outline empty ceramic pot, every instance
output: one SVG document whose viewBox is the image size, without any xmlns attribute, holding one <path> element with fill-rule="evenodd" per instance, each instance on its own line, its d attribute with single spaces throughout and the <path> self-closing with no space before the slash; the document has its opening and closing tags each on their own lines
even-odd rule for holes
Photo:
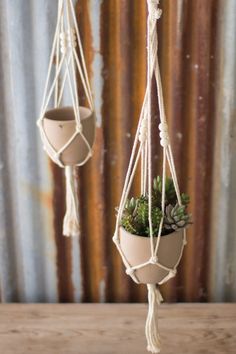
<svg viewBox="0 0 236 354">
<path fill-rule="evenodd" d="M 128 232 L 121 226 L 119 230 L 120 238 L 120 245 L 123 252 L 126 258 L 131 266 L 136 266 L 143 263 L 147 262 L 151 257 L 151 253 L 150 238 L 141 236 L 134 235 Z M 165 236 L 161 236 L 158 250 L 157 254 L 158 262 L 167 267 L 171 269 L 175 267 L 181 255 L 183 244 L 183 229 Z M 149 264 L 135 271 L 135 274 L 140 283 L 149 284 L 156 284 L 160 282 L 168 275 L 168 271 L 163 269 L 158 266 L 154 264 Z M 155 239 L 156 242 L 156 236 Z"/>
<path fill-rule="evenodd" d="M 73 107 L 62 107 L 49 110 L 45 113 L 43 120 L 43 125 L 45 133 L 50 143 L 55 150 L 58 151 L 69 141 L 75 132 L 76 128 L 76 124 L 74 111 Z M 64 165 L 75 165 L 80 164 L 84 162 L 88 156 L 89 152 L 88 146 L 80 134 L 77 134 L 73 141 L 70 144 L 62 153 L 60 157 Z M 83 107 L 79 107 L 82 127 L 82 132 L 84 136 L 87 140 L 91 149 L 94 143 L 95 135 L 95 117 L 94 113 L 90 109 Z"/>
</svg>

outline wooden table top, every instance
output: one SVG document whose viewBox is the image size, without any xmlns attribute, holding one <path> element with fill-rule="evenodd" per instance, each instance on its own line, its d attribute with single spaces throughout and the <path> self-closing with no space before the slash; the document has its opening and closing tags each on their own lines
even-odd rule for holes
<svg viewBox="0 0 236 354">
<path fill-rule="evenodd" d="M 146 304 L 37 304 L 27 305 L 23 304 L 0 305 L 0 354 L 73 354 L 146 354 L 146 343 L 144 330 L 147 308 Z M 236 304 L 162 304 L 159 313 L 159 324 L 162 343 L 162 354 L 168 354 L 232 354 L 236 354 Z"/>
</svg>

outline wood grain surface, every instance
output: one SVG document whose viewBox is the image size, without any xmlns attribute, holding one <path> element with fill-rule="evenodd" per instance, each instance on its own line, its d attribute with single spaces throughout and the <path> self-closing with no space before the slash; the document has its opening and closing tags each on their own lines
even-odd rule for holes
<svg viewBox="0 0 236 354">
<path fill-rule="evenodd" d="M 144 329 L 147 305 L 142 304 L 42 304 L 11 304 L 7 305 L 0 305 L 0 354 L 36 354 L 41 353 L 50 354 L 146 354 L 146 346 Z M 162 354 L 168 354 L 201 354 L 236 354 L 236 304 L 164 304 L 160 307 L 159 316 L 159 324 L 162 343 Z"/>
</svg>

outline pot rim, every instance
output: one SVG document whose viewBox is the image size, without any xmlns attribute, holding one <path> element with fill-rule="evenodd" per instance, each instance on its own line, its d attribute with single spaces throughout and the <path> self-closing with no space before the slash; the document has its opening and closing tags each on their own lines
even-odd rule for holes
<svg viewBox="0 0 236 354">
<path fill-rule="evenodd" d="M 62 111 L 64 110 L 74 111 L 74 108 L 71 106 L 65 106 L 63 107 L 59 107 L 51 109 L 46 111 L 44 115 L 43 120 L 50 121 L 52 121 L 56 123 L 70 123 L 75 122 L 75 118 L 71 119 L 63 120 L 58 120 L 46 117 L 46 116 L 48 113 L 52 113 L 56 111 Z M 81 109 L 86 112 L 86 115 L 83 117 L 81 117 L 81 121 L 83 121 L 89 118 L 93 115 L 94 111 L 93 112 L 90 108 L 83 106 L 79 106 L 79 109 Z"/>
<path fill-rule="evenodd" d="M 150 237 L 137 235 L 135 234 L 133 234 L 129 232 L 121 225 L 120 224 L 119 229 L 121 229 L 129 236 L 134 238 L 138 238 L 143 240 L 144 239 L 150 240 Z M 161 238 L 164 237 L 166 237 L 164 238 L 170 237 L 177 233 L 183 232 L 186 228 L 182 228 L 176 231 L 174 231 L 171 233 L 170 234 L 161 236 Z M 157 236 L 152 237 L 155 239 L 157 239 Z"/>
</svg>

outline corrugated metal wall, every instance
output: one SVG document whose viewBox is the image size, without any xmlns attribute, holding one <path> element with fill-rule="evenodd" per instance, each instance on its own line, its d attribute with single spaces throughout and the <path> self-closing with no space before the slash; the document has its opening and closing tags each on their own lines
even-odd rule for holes
<svg viewBox="0 0 236 354">
<path fill-rule="evenodd" d="M 97 132 L 95 154 L 91 161 L 78 171 L 81 226 L 80 239 L 65 239 L 61 234 L 63 216 L 65 207 L 63 171 L 51 163 L 43 153 L 35 123 L 40 106 L 53 32 L 56 20 L 57 0 L 18 0 L 12 1 L 2 0 L 0 4 L 0 95 L 1 99 L 0 182 L 1 195 L 0 202 L 0 289 L 2 302 L 21 301 L 25 302 L 36 301 L 62 302 L 71 301 L 146 301 L 146 286 L 137 286 L 126 276 L 120 259 L 112 241 L 115 219 L 115 208 L 118 204 L 145 88 L 146 74 L 146 0 L 78 0 L 77 12 L 94 94 L 97 116 Z M 162 288 L 166 301 L 236 301 L 236 220 L 235 216 L 236 198 L 236 146 L 235 142 L 236 126 L 236 0 L 161 0 L 163 15 L 158 25 L 161 72 L 163 80 L 165 100 L 174 153 L 182 189 L 191 194 L 194 225 L 188 232 L 188 245 L 177 276 Z M 152 150 L 157 169 L 159 165 L 159 144 Z M 153 110 L 157 109 L 154 97 Z M 134 189 L 138 188 L 137 180 Z"/>
</svg>

